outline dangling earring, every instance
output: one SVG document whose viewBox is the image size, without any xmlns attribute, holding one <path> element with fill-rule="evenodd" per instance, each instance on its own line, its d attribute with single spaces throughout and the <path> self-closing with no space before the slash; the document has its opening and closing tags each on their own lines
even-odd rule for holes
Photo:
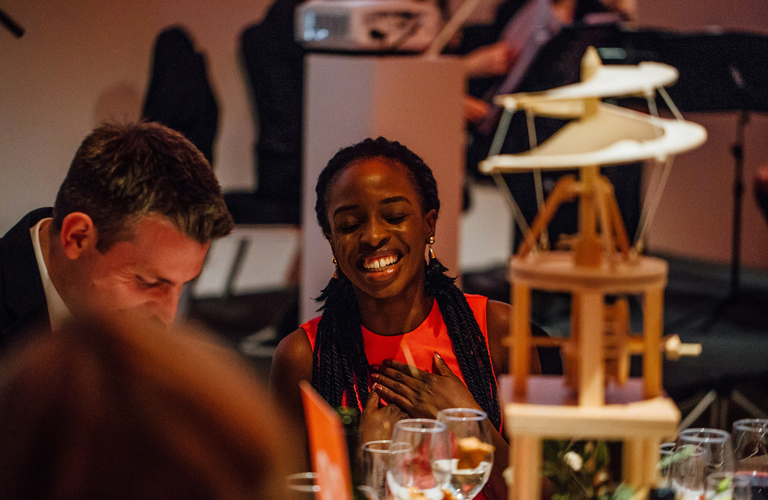
<svg viewBox="0 0 768 500">
<path fill-rule="evenodd" d="M 332 261 L 335 267 L 334 274 L 333 272 L 333 277 L 334 279 L 338 279 L 338 265 L 337 261 L 335 257 L 333 257 Z"/>
<path fill-rule="evenodd" d="M 428 257 L 430 262 L 436 258 L 432 246 L 435 242 L 435 240 L 434 236 L 430 236 L 428 240 L 429 247 L 428 252 Z"/>
</svg>

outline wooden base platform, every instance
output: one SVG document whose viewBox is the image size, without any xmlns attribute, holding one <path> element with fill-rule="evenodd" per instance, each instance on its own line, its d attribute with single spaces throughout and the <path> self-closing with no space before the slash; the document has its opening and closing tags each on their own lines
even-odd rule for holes
<svg viewBox="0 0 768 500">
<path fill-rule="evenodd" d="M 575 395 L 563 383 L 561 376 L 532 376 L 528 378 L 528 402 L 515 401 L 512 395 L 513 382 L 509 376 L 501 376 L 500 389 L 504 403 L 504 428 L 511 441 L 510 461 L 513 469 L 513 483 L 509 490 L 509 500 L 539 500 L 541 492 L 542 439 L 591 439 L 623 442 L 623 481 L 638 490 L 654 487 L 658 478 L 658 448 L 660 443 L 675 436 L 681 413 L 669 398 L 661 397 L 642 399 L 643 384 L 641 379 L 633 379 L 621 387 L 609 387 L 606 391 L 606 406 L 577 406 Z"/>
</svg>

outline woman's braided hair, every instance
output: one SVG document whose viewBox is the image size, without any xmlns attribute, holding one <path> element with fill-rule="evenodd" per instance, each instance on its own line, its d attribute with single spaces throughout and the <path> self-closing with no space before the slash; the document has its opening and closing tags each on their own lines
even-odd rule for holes
<svg viewBox="0 0 768 500">
<path fill-rule="evenodd" d="M 314 349 L 312 383 L 316 390 L 334 407 L 342 406 L 345 393 L 349 405 L 362 409 L 368 398 L 369 365 L 364 351 L 360 314 L 356 295 L 352 283 L 339 269 L 336 278 L 332 278 L 317 301 L 324 301 Z M 484 336 L 463 293 L 454 284 L 455 279 L 445 275 L 446 269 L 434 258 L 426 266 L 425 286 L 427 295 L 436 299 L 444 320 L 463 378 L 476 401 L 486 413 L 496 428 L 500 428 L 501 416 L 496 384 Z M 327 195 L 330 184 L 338 173 L 352 163 L 363 159 L 382 158 L 397 162 L 406 168 L 420 198 L 423 214 L 433 209 L 438 213 L 440 204 L 436 182 L 430 169 L 421 158 L 400 143 L 381 138 L 369 139 L 339 151 L 320 174 L 316 188 L 317 199 L 315 209 L 319 224 L 326 235 L 331 234 L 330 223 L 327 214 Z"/>
</svg>

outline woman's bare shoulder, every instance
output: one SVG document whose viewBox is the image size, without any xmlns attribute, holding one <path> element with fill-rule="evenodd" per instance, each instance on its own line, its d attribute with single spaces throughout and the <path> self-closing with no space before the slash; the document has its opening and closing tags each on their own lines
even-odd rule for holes
<svg viewBox="0 0 768 500">
<path fill-rule="evenodd" d="M 506 303 L 492 300 L 488 300 L 486 308 L 486 321 L 490 354 L 496 373 L 505 373 L 507 370 L 507 359 L 506 350 L 502 344 L 502 339 L 508 336 L 509 332 L 509 323 L 511 316 L 511 306 Z"/>
<path fill-rule="evenodd" d="M 274 354 L 270 375 L 270 392 L 284 388 L 286 384 L 297 384 L 299 380 L 311 380 L 312 368 L 312 349 L 306 333 L 303 329 L 299 328 L 282 339 L 279 343 Z"/>
<path fill-rule="evenodd" d="M 308 356 L 311 361 L 312 349 L 307 334 L 302 328 L 301 327 L 289 334 L 280 341 L 276 349 L 274 358 L 286 358 L 292 361 L 299 361 Z"/>
<path fill-rule="evenodd" d="M 512 306 L 507 303 L 488 299 L 487 308 L 486 306 L 487 321 L 489 332 L 492 328 L 499 333 L 505 335 L 508 333 L 510 320 L 512 316 Z"/>
</svg>

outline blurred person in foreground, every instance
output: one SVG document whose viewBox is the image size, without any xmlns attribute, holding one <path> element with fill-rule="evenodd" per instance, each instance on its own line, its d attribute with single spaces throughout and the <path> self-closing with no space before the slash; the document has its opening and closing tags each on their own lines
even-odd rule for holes
<svg viewBox="0 0 768 500">
<path fill-rule="evenodd" d="M 97 311 L 136 309 L 169 324 L 175 317 L 182 286 L 199 274 L 212 239 L 229 234 L 233 225 L 217 180 L 209 164 L 196 147 L 181 134 L 157 123 L 105 124 L 87 136 L 78 149 L 58 193 L 53 208 L 41 208 L 29 213 L 0 240 L 0 351 L 31 326 L 39 323 L 55 330 L 68 318 Z"/>
<path fill-rule="evenodd" d="M 121 314 L 110 317 L 79 319 L 67 322 L 57 331 L 29 337 L 11 350 L 0 383 L 0 498 L 75 499 L 284 499 L 293 497 L 286 487 L 286 475 L 295 470 L 292 438 L 255 376 L 237 355 L 201 332 L 175 326 L 167 328 L 134 314 Z"/>
</svg>

